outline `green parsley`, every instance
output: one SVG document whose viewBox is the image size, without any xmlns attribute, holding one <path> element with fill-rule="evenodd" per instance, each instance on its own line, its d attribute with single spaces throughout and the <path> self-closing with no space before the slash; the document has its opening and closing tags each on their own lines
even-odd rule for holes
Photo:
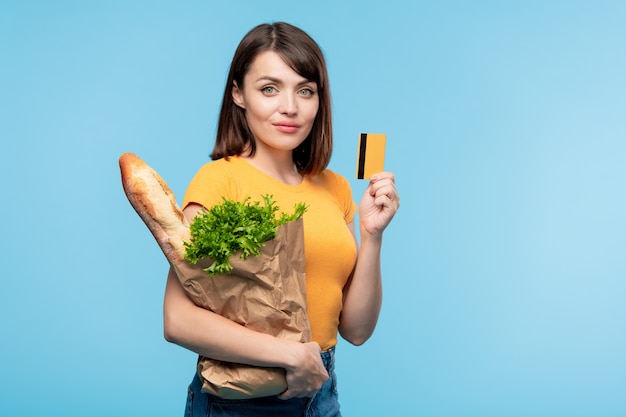
<svg viewBox="0 0 626 417">
<path fill-rule="evenodd" d="M 257 202 L 252 203 L 249 197 L 242 202 L 236 202 L 223 198 L 223 202 L 208 210 L 204 210 L 195 217 L 190 226 L 191 237 L 190 242 L 185 242 L 185 259 L 195 265 L 199 260 L 208 257 L 214 260 L 213 264 L 204 270 L 210 275 L 227 274 L 233 269 L 229 261 L 229 257 L 241 250 L 241 258 L 245 260 L 250 255 L 258 256 L 265 242 L 275 238 L 277 227 L 285 223 L 299 219 L 307 209 L 305 203 L 296 203 L 293 214 L 282 213 L 277 218 L 276 213 L 279 209 L 271 195 L 262 195 L 264 206 Z"/>
</svg>

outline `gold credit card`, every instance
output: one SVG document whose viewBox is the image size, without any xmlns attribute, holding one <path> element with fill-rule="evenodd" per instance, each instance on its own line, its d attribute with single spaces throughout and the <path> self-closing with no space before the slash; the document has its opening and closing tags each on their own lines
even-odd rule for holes
<svg viewBox="0 0 626 417">
<path fill-rule="evenodd" d="M 381 134 L 361 133 L 358 147 L 357 166 L 357 179 L 369 179 L 373 174 L 384 171 L 384 160 L 386 140 L 386 134 Z"/>
</svg>

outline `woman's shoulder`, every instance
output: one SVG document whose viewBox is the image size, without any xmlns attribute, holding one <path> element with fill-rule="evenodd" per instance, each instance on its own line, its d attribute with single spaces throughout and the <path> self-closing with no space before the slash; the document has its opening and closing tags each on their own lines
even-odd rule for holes
<svg viewBox="0 0 626 417">
<path fill-rule="evenodd" d="M 341 188 L 350 188 L 350 185 L 346 177 L 336 172 L 329 168 L 327 168 L 317 175 L 316 174 L 315 180 L 318 182 L 334 188 L 338 187 Z"/>
<path fill-rule="evenodd" d="M 191 202 L 200 204 L 208 208 L 217 202 L 219 202 L 223 195 L 231 199 L 238 188 L 237 176 L 235 172 L 236 168 L 233 163 L 233 157 L 230 160 L 222 159 L 207 162 L 199 168 L 189 184 L 187 188 L 183 202 L 183 206 Z"/>
<path fill-rule="evenodd" d="M 216 160 L 207 162 L 200 167 L 196 172 L 191 181 L 189 187 L 194 188 L 202 188 L 209 187 L 213 188 L 230 186 L 235 181 L 237 168 L 233 157 L 228 159 L 223 158 Z"/>
<path fill-rule="evenodd" d="M 227 171 L 231 170 L 234 166 L 233 161 L 238 157 L 229 157 L 227 158 L 221 158 L 216 160 L 212 160 L 207 162 L 200 166 L 197 172 L 208 172 Z"/>
<path fill-rule="evenodd" d="M 346 177 L 330 169 L 327 168 L 317 175 L 315 181 L 320 188 L 323 188 L 342 209 L 344 213 L 344 217 L 348 223 L 351 221 L 357 209 L 357 207 L 353 199 L 351 186 Z"/>
<path fill-rule="evenodd" d="M 231 157 L 229 158 L 223 158 L 207 162 L 200 166 L 194 175 L 195 179 L 203 179 L 224 180 L 230 178 L 237 169 L 236 157 Z"/>
</svg>

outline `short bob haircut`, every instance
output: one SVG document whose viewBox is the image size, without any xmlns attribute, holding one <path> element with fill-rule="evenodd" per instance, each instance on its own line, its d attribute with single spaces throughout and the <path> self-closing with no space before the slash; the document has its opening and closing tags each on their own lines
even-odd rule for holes
<svg viewBox="0 0 626 417">
<path fill-rule="evenodd" d="M 310 133 L 304 141 L 293 152 L 294 163 L 299 173 L 316 175 L 326 168 L 330 160 L 332 151 L 332 128 L 331 105 L 327 68 L 323 54 L 316 42 L 306 33 L 300 29 L 287 23 L 278 22 L 271 24 L 262 24 L 252 29 L 242 40 L 237 48 L 232 61 L 225 88 L 218 124 L 215 146 L 210 156 L 214 160 L 241 154 L 249 150 L 252 156 L 256 150 L 255 140 L 248 126 L 244 110 L 234 103 L 232 95 L 234 83 L 244 89 L 244 77 L 255 59 L 261 52 L 274 51 L 299 75 L 317 84 L 319 103 L 318 111 Z"/>
</svg>

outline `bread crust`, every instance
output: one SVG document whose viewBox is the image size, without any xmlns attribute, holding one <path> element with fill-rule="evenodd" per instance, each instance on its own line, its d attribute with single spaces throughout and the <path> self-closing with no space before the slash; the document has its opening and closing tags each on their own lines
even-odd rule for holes
<svg viewBox="0 0 626 417">
<path fill-rule="evenodd" d="M 178 261 L 183 259 L 185 251 L 184 242 L 190 241 L 190 225 L 176 201 L 175 195 L 159 174 L 134 153 L 126 152 L 119 159 L 123 188 L 130 203 L 151 232 L 166 257 L 170 261 Z"/>
</svg>

